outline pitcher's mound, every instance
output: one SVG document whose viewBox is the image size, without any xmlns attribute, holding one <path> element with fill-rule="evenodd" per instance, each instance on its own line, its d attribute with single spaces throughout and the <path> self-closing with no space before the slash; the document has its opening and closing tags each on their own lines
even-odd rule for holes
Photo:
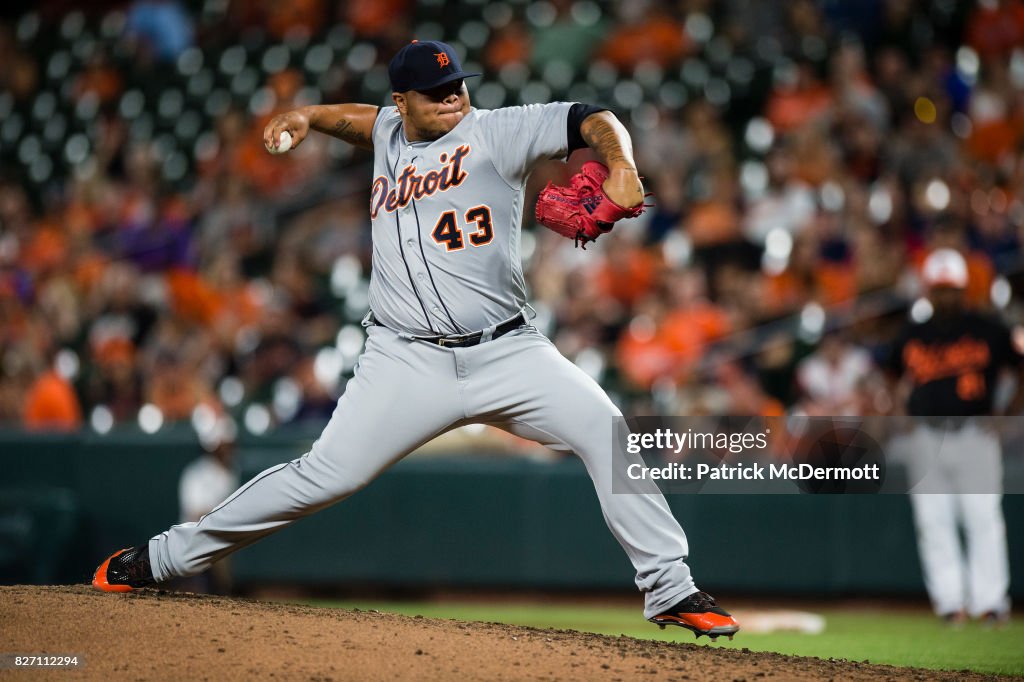
<svg viewBox="0 0 1024 682">
<path fill-rule="evenodd" d="M 563 630 L 545 630 L 489 623 L 463 622 L 145 590 L 125 595 L 99 593 L 86 586 L 0 586 L 0 642 L 5 653 L 79 656 L 84 666 L 75 670 L 34 669 L 32 679 L 237 680 L 484 680 L 724 680 L 766 678 L 790 680 L 868 680 L 971 679 L 969 675 L 905 669 L 592 634 Z"/>
</svg>

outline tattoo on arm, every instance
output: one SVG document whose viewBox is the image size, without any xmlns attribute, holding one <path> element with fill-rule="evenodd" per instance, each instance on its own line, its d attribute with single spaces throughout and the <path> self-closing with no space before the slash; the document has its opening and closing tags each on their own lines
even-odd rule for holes
<svg viewBox="0 0 1024 682">
<path fill-rule="evenodd" d="M 351 144 L 358 146 L 365 146 L 369 144 L 369 140 L 366 135 L 356 130 L 352 123 L 345 119 L 339 119 L 330 132 L 331 135 Z"/>
<path fill-rule="evenodd" d="M 600 113 L 589 116 L 584 120 L 580 128 L 581 136 L 588 146 L 596 152 L 606 165 L 627 165 L 635 169 L 635 164 L 633 160 L 631 142 L 624 128 L 618 121 L 613 119 L 615 126 Z"/>
</svg>

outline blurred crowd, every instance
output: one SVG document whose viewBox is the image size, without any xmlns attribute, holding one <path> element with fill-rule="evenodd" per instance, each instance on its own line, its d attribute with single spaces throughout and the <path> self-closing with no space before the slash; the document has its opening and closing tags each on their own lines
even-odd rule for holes
<svg viewBox="0 0 1024 682">
<path fill-rule="evenodd" d="M 132 3 L 92 3 L 87 11 L 45 1 L 4 17 L 0 30 L 0 275 L 0 424 L 46 429 L 138 427 L 151 432 L 183 420 L 206 432 L 228 414 L 255 435 L 282 424 L 327 420 L 361 349 L 370 261 L 368 154 L 319 135 L 289 155 L 271 156 L 261 146 L 262 127 L 272 115 L 299 105 L 343 101 L 390 102 L 385 64 L 396 49 L 412 38 L 446 40 L 464 54 L 468 69 L 486 73 L 468 86 L 475 106 L 486 108 L 538 101 L 583 101 L 610 107 L 628 125 L 655 206 L 583 251 L 526 219 L 522 247 L 538 324 L 565 354 L 601 382 L 628 414 L 876 414 L 892 409 L 875 368 L 897 322 L 920 312 L 917 267 L 930 248 L 954 247 L 969 259 L 971 303 L 1016 317 L 1024 209 L 1024 6 L 1019 0 L 655 0 L 502 2 L 138 0 Z M 547 180 L 564 180 L 583 152 L 537 169 L 528 191 L 529 203 Z"/>
</svg>

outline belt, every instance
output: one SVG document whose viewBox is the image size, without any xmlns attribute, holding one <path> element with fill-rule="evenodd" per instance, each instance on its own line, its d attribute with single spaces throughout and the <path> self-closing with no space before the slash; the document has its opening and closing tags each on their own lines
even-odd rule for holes
<svg viewBox="0 0 1024 682">
<path fill-rule="evenodd" d="M 527 324 L 527 317 L 523 311 L 511 318 L 486 329 L 463 335 L 401 335 L 411 339 L 428 342 L 443 347 L 458 348 L 474 346 L 500 337 Z M 383 326 L 372 317 L 368 314 L 368 320 L 371 325 Z"/>
</svg>

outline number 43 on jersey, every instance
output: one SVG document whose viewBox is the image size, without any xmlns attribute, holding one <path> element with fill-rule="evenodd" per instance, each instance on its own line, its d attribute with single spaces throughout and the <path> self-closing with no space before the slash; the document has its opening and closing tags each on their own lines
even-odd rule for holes
<svg viewBox="0 0 1024 682">
<path fill-rule="evenodd" d="M 465 230 L 474 230 L 468 233 L 468 239 L 473 246 L 482 246 L 492 241 L 494 235 L 490 209 L 485 204 L 469 209 L 464 215 Z M 465 239 L 464 230 L 458 223 L 455 210 L 442 213 L 431 234 L 435 242 L 444 246 L 447 252 L 462 250 L 465 246 Z"/>
</svg>

